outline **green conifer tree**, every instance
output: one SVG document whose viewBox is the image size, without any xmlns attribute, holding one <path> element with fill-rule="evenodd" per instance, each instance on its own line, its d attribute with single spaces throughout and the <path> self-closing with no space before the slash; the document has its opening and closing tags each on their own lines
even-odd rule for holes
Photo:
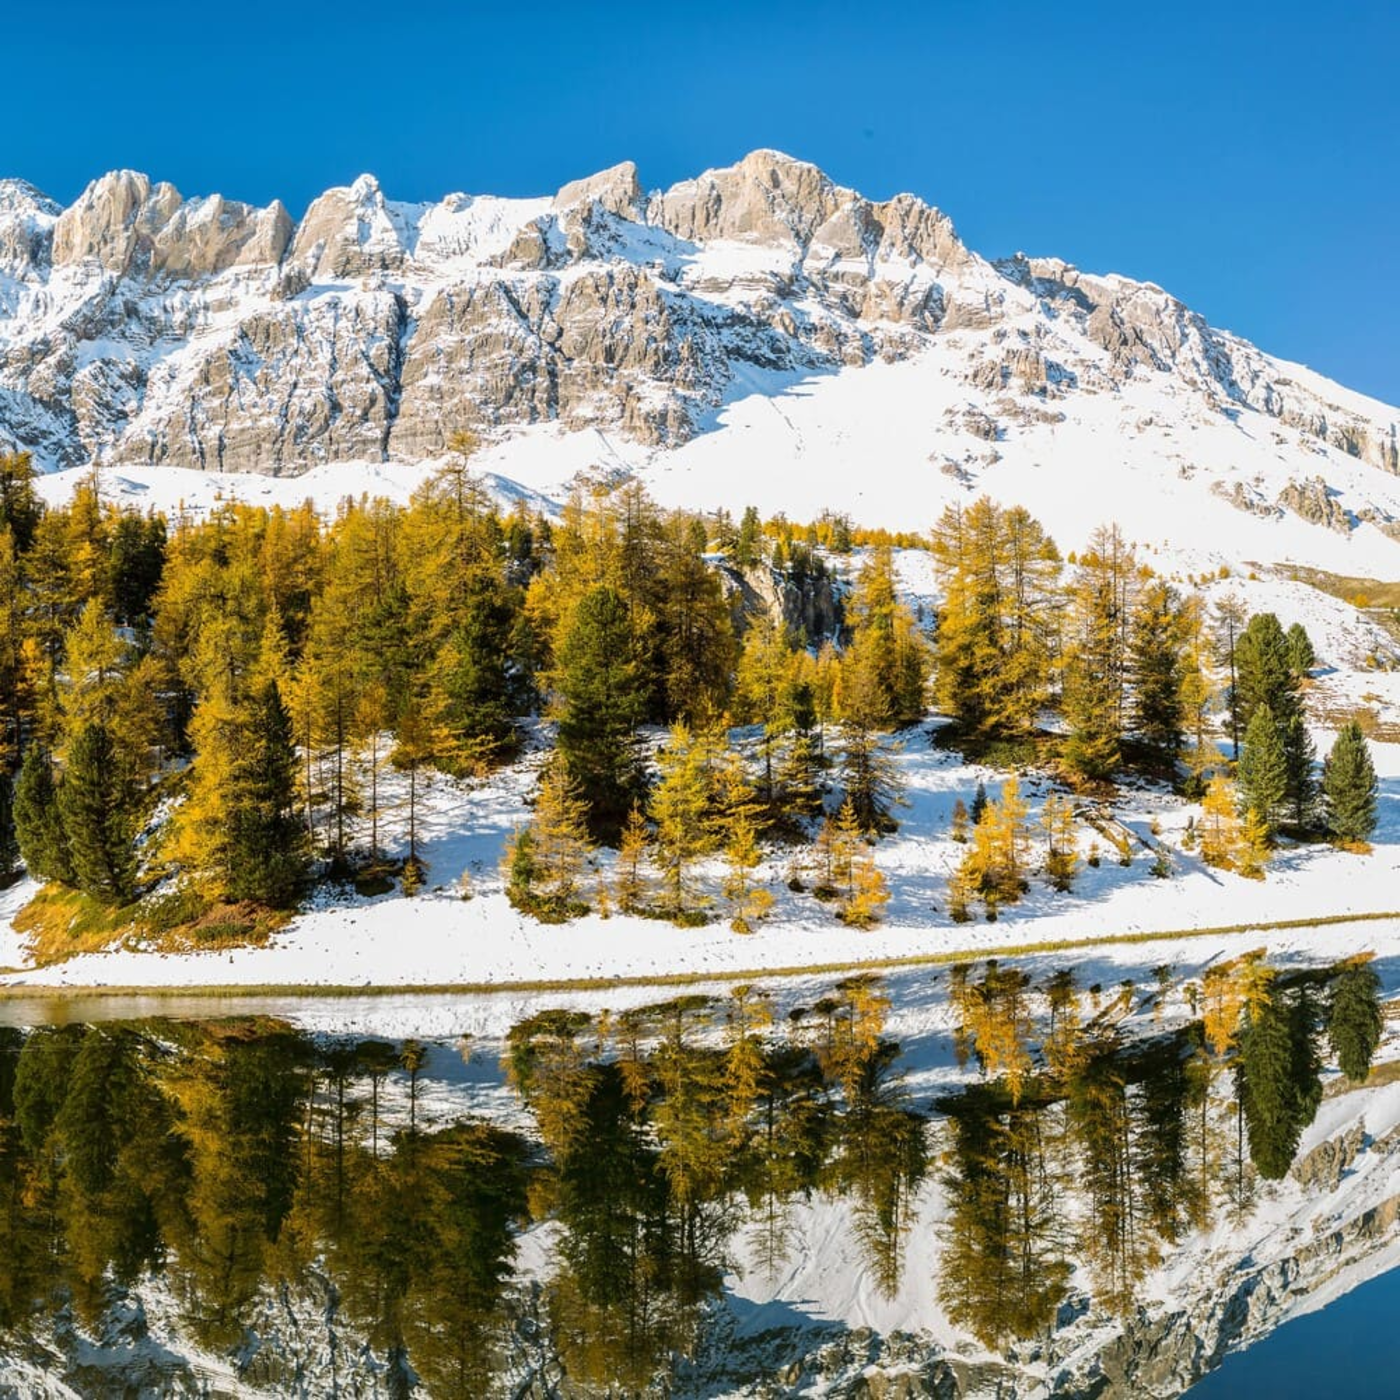
<svg viewBox="0 0 1400 1400">
<path fill-rule="evenodd" d="M 233 770 L 227 814 L 226 889 L 230 899 L 251 900 L 277 908 L 293 904 L 304 880 L 308 864 L 307 833 L 297 813 L 296 758 L 291 722 L 275 680 L 266 680 L 254 694 L 249 705 L 243 752 Z"/>
<path fill-rule="evenodd" d="M 35 743 L 27 750 L 16 785 L 14 799 L 14 820 L 17 840 L 27 869 L 34 878 L 72 885 L 74 881 L 73 868 L 58 802 L 58 788 L 51 759 L 47 751 Z"/>
<path fill-rule="evenodd" d="M 102 724 L 90 723 L 83 726 L 68 747 L 67 763 L 57 799 L 76 885 L 86 893 L 106 904 L 124 905 L 134 898 L 137 868 L 134 841 L 136 822 L 131 791 L 124 779 L 110 731 Z"/>
<path fill-rule="evenodd" d="M 1278 721 L 1268 703 L 1261 703 L 1255 708 L 1246 728 L 1243 750 L 1238 764 L 1237 781 L 1242 810 L 1252 810 L 1257 813 L 1271 837 L 1277 829 L 1277 824 L 1288 790 L 1288 762 Z"/>
<path fill-rule="evenodd" d="M 1300 679 L 1305 679 L 1317 663 L 1316 653 L 1308 633 L 1301 622 L 1294 622 L 1286 632 L 1290 661 L 1294 674 Z"/>
<path fill-rule="evenodd" d="M 1299 678 L 1294 670 L 1289 642 L 1276 615 L 1267 612 L 1253 615 L 1237 640 L 1235 651 L 1237 706 L 1241 731 L 1245 733 L 1256 709 L 1262 705 L 1268 705 L 1277 721 L 1284 726 L 1301 707 Z"/>
<path fill-rule="evenodd" d="M 1314 808 L 1317 786 L 1313 771 L 1316 758 L 1316 750 L 1303 715 L 1300 711 L 1293 714 L 1283 728 L 1282 738 L 1287 770 L 1287 804 L 1291 821 L 1300 829 L 1307 827 Z"/>
<path fill-rule="evenodd" d="M 1353 962 L 1343 968 L 1334 980 L 1327 1029 L 1329 1042 L 1341 1070 L 1354 1083 L 1362 1083 L 1368 1077 L 1372 1061 L 1382 1033 L 1383 1021 L 1379 999 L 1380 979 L 1372 967 L 1366 962 Z"/>
<path fill-rule="evenodd" d="M 1359 724 L 1353 720 L 1340 731 L 1324 764 L 1322 786 L 1328 831 L 1334 840 L 1343 845 L 1360 845 L 1368 841 L 1377 823 L 1377 779 L 1367 743 Z"/>
<path fill-rule="evenodd" d="M 14 783 L 8 771 L 0 768 L 0 888 L 5 888 L 19 877 L 21 859 L 14 817 Z"/>
<path fill-rule="evenodd" d="M 1268 1180 L 1281 1180 L 1291 1166 L 1303 1128 L 1311 1121 L 1320 1092 L 1313 1038 L 1313 1010 L 1305 988 L 1286 994 L 1275 988 L 1257 1002 L 1251 1014 L 1246 1015 L 1240 1036 L 1237 1072 L 1238 1090 L 1249 1142 L 1250 1157 L 1261 1176 Z"/>
<path fill-rule="evenodd" d="M 1129 648 L 1129 671 L 1133 694 L 1131 722 L 1141 740 L 1154 752 L 1156 765 L 1171 770 L 1183 743 L 1185 655 L 1181 597 L 1174 588 L 1160 580 L 1153 580 L 1140 590 L 1133 609 Z"/>
<path fill-rule="evenodd" d="M 555 684 L 561 700 L 557 744 L 566 770 L 589 809 L 589 828 L 602 839 L 614 840 L 643 787 L 633 736 L 646 711 L 648 685 L 645 668 L 635 655 L 634 637 L 626 603 L 613 589 L 601 585 L 584 596 L 558 653 Z"/>
</svg>

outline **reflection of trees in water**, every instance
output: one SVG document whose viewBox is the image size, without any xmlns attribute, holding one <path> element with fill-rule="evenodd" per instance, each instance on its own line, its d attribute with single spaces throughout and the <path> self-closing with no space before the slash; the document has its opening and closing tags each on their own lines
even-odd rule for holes
<svg viewBox="0 0 1400 1400">
<path fill-rule="evenodd" d="M 1039 1023 L 1028 1011 L 1028 984 L 990 962 L 980 979 L 964 964 L 950 977 L 960 1059 L 976 1055 L 989 1078 L 938 1101 L 948 1123 L 945 1185 L 949 1198 L 938 1290 L 951 1318 L 989 1344 L 1034 1335 L 1051 1325 L 1076 1264 L 1084 1266 L 1097 1303 L 1113 1312 L 1129 1311 L 1142 1278 L 1189 1229 L 1204 1226 L 1221 1205 L 1240 1212 L 1248 1200 L 1252 1175 L 1274 1180 L 1285 1175 L 1321 1099 L 1322 1038 L 1346 1048 L 1352 1070 L 1365 1071 L 1379 1041 L 1378 980 L 1356 975 L 1356 965 L 1284 972 L 1267 966 L 1260 951 L 1211 968 L 1201 988 L 1184 989 L 1189 1006 L 1203 1014 L 1174 1031 L 1130 1038 L 1123 1028 L 1136 996 L 1130 984 L 1084 1017 L 1072 973 L 1057 972 L 1037 995 L 1045 1003 Z M 1170 988 L 1160 977 L 1154 1023 Z M 1234 1088 L 1233 1104 L 1217 1092 L 1223 1082 Z"/>
<path fill-rule="evenodd" d="M 572 1374 L 646 1391 L 672 1354 L 691 1350 L 704 1302 L 718 1292 L 730 1245 L 747 1206 L 749 1240 L 758 1266 L 775 1275 L 790 1247 L 790 1208 L 794 1199 L 821 1190 L 852 1199 L 858 1237 L 877 1285 L 892 1292 L 898 1281 L 899 1246 L 909 1226 L 911 1199 L 925 1172 L 924 1120 L 906 1105 L 894 1068 L 899 1049 L 881 1036 L 887 1003 L 874 979 L 853 979 L 812 1008 L 775 1027 L 767 997 L 743 986 L 725 1000 L 689 995 L 594 1023 L 577 1013 L 546 1012 L 514 1028 L 507 1053 L 508 1074 L 534 1112 L 552 1156 L 535 1196 L 565 1228 L 549 1298 L 562 1358 Z"/>
<path fill-rule="evenodd" d="M 676 1357 L 690 1353 L 739 1240 L 754 1266 L 775 1279 L 793 1247 L 795 1203 L 820 1195 L 844 1201 L 873 1286 L 893 1294 L 928 1159 L 928 1121 L 910 1105 L 899 1075 L 899 1048 L 884 1035 L 889 1002 L 878 978 L 855 977 L 779 1020 L 762 990 L 743 986 L 724 998 L 688 995 L 616 1016 L 544 1011 L 513 1029 L 504 1060 L 507 1078 L 536 1123 L 535 1141 L 476 1118 L 427 1128 L 417 1093 L 427 1054 L 417 1043 L 314 1041 L 274 1022 L 141 1023 L 0 1033 L 0 1328 L 12 1329 L 65 1300 L 91 1322 L 117 1285 L 163 1270 L 195 1336 L 225 1351 L 239 1342 L 267 1285 L 323 1269 L 337 1290 L 342 1317 L 386 1357 L 389 1393 L 408 1394 L 416 1376 L 434 1396 L 483 1396 L 496 1390 L 509 1347 L 517 1239 L 531 1223 L 554 1222 L 558 1245 L 540 1295 L 553 1349 L 576 1382 L 628 1395 L 654 1392 Z M 959 1049 L 983 1067 L 984 1079 L 941 1099 L 945 1210 L 937 1284 L 951 1319 L 993 1345 L 1049 1327 L 1080 1264 L 1100 1306 L 1128 1309 L 1145 1272 L 1219 1208 L 1242 1209 L 1253 1176 L 1281 1176 L 1318 1104 L 1323 1044 L 1363 1074 L 1380 1036 L 1376 978 L 1363 964 L 1308 971 L 1270 969 L 1256 955 L 1217 966 L 1187 998 L 1197 1020 L 1135 1038 L 1125 1029 L 1137 997 L 1131 984 L 1084 1004 L 1068 973 L 1035 988 L 1017 968 L 955 969 L 951 982 Z"/>
</svg>

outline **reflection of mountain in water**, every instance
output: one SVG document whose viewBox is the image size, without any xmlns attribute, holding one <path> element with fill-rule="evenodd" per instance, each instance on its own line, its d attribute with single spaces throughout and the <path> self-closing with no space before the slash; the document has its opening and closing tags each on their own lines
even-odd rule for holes
<svg viewBox="0 0 1400 1400">
<path fill-rule="evenodd" d="M 899 1074 L 900 1048 L 884 1035 L 887 1000 L 877 979 L 855 978 L 779 1021 L 763 993 L 743 987 L 722 1001 L 695 995 L 615 1016 L 545 1011 L 514 1027 L 501 1060 L 510 1092 L 472 1091 L 474 1114 L 442 1113 L 439 1074 L 423 1045 L 306 1038 L 275 1022 L 135 1023 L 0 1032 L 0 1352 L 3 1394 L 722 1395 L 1178 1394 L 1238 1337 L 1273 1325 L 1307 1268 L 1324 1275 L 1373 1248 L 1394 1222 L 1394 1203 L 1301 1241 L 1280 1264 L 1180 1282 L 1180 1307 L 1144 1306 L 1183 1243 L 1214 1222 L 1258 1220 L 1320 1102 L 1322 1055 L 1369 1056 L 1380 1028 L 1368 969 L 1273 972 L 1257 957 L 1214 968 L 1191 993 L 1198 1019 L 1129 1036 L 1122 1019 L 1142 999 L 1132 987 L 1082 993 L 1066 973 L 1037 989 L 1008 965 L 951 970 L 959 1056 L 979 1059 L 985 1078 L 938 1100 L 931 1120 L 915 1109 Z M 805 1297 L 783 1293 L 801 1214 L 830 1213 L 869 1291 L 894 1295 L 913 1239 L 923 1268 L 933 1242 L 938 1298 L 963 1344 L 849 1328 L 808 1315 Z M 1357 1129 L 1308 1154 L 1293 1175 L 1319 1198 L 1334 1190 L 1362 1153 L 1389 1151 Z M 739 1260 L 777 1288 L 756 1330 L 723 1283 Z M 937 1226 L 915 1207 L 942 1184 Z"/>
</svg>

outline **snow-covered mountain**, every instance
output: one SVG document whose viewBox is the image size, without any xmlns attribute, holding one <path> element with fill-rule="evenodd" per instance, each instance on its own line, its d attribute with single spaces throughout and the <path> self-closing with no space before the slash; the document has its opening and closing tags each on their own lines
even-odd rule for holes
<svg viewBox="0 0 1400 1400">
<path fill-rule="evenodd" d="M 582 468 L 629 469 L 650 478 L 663 499 L 706 506 L 749 503 L 799 516 L 842 507 L 870 523 L 920 527 L 948 500 L 983 489 L 1038 510 L 1053 528 L 1071 507 L 1081 537 L 1087 492 L 1139 540 L 1195 538 L 1238 558 L 1297 559 L 1358 573 L 1392 569 L 1400 534 L 1400 413 L 1214 328 L 1158 286 L 1088 274 L 1053 259 L 986 260 L 963 245 L 946 215 L 909 195 L 871 202 L 797 159 L 761 150 L 733 165 L 648 195 L 627 163 L 535 200 L 456 195 L 423 206 L 390 200 L 371 176 L 320 195 L 297 225 L 279 202 L 262 210 L 216 196 L 191 199 L 131 171 L 103 175 L 65 210 L 22 181 L 0 181 L 0 444 L 28 448 L 51 470 L 98 461 L 122 470 L 169 466 L 286 476 L 327 464 L 415 463 L 437 456 L 458 427 L 484 432 L 490 469 L 549 493 Z"/>
</svg>

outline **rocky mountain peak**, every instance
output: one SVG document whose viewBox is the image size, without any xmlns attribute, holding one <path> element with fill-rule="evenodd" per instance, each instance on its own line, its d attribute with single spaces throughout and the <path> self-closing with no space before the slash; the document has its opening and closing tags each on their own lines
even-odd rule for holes
<svg viewBox="0 0 1400 1400">
<path fill-rule="evenodd" d="M 0 178 L 0 216 L 27 214 L 56 217 L 62 212 L 62 206 L 27 181 L 15 178 Z"/>
<path fill-rule="evenodd" d="M 555 211 L 563 211 L 584 204 L 596 204 L 606 211 L 622 218 L 637 219 L 643 193 L 635 163 L 628 160 L 588 177 L 565 184 L 555 195 L 552 206 Z"/>
<path fill-rule="evenodd" d="M 143 172 L 113 171 L 92 182 L 74 204 L 60 214 L 52 230 L 52 260 L 56 267 L 94 263 L 117 277 L 129 274 L 185 279 L 213 276 L 237 265 L 277 263 L 282 256 L 291 233 L 291 219 L 279 201 L 264 209 L 214 195 L 186 201 L 172 183 L 154 183 Z"/>
<path fill-rule="evenodd" d="M 90 183 L 75 203 L 60 215 L 54 229 L 52 258 L 56 267 L 94 260 L 110 273 L 123 274 L 130 268 L 139 250 L 149 249 L 150 239 L 169 219 L 182 201 L 175 187 L 165 182 L 154 186 L 147 175 L 139 172 L 121 170 L 108 173 Z"/>
<path fill-rule="evenodd" d="M 191 199 L 141 173 L 117 170 L 94 181 L 66 211 L 20 180 L 0 181 L 0 447 L 30 448 L 44 467 L 102 462 L 294 474 L 321 463 L 432 458 L 458 426 L 475 426 L 503 441 L 534 425 L 612 434 L 608 452 L 679 447 L 736 401 L 778 383 L 832 380 L 857 367 L 905 361 L 920 376 L 915 399 L 938 403 L 935 420 L 904 469 L 936 471 L 938 489 L 995 490 L 1002 462 L 1043 462 L 1082 433 L 1087 454 L 1112 441 L 1189 481 L 1207 441 L 1228 441 L 1201 476 L 1213 502 L 1341 531 L 1400 535 L 1400 415 L 1256 351 L 1150 284 L 1083 272 L 1058 259 L 1017 256 L 993 265 L 964 246 L 948 216 L 910 193 L 876 201 L 838 184 L 814 164 L 765 149 L 648 195 L 632 162 L 623 162 L 532 200 L 455 193 L 433 204 L 392 201 L 370 174 L 323 193 L 296 226 L 280 202 L 261 208 L 215 195 Z M 854 382 L 842 403 L 868 402 Z"/>
<path fill-rule="evenodd" d="M 820 169 L 772 150 L 754 151 L 733 166 L 707 171 L 653 197 L 648 212 L 651 220 L 680 238 L 701 243 L 717 240 L 727 240 L 806 247 L 815 232 L 851 197 L 851 192 L 838 189 Z"/>
<path fill-rule="evenodd" d="M 312 202 L 295 233 L 289 256 L 314 276 L 342 278 L 401 268 L 411 254 L 415 241 L 415 218 L 420 208 L 388 201 L 375 176 L 363 173 L 350 186 L 331 188 Z"/>
</svg>

